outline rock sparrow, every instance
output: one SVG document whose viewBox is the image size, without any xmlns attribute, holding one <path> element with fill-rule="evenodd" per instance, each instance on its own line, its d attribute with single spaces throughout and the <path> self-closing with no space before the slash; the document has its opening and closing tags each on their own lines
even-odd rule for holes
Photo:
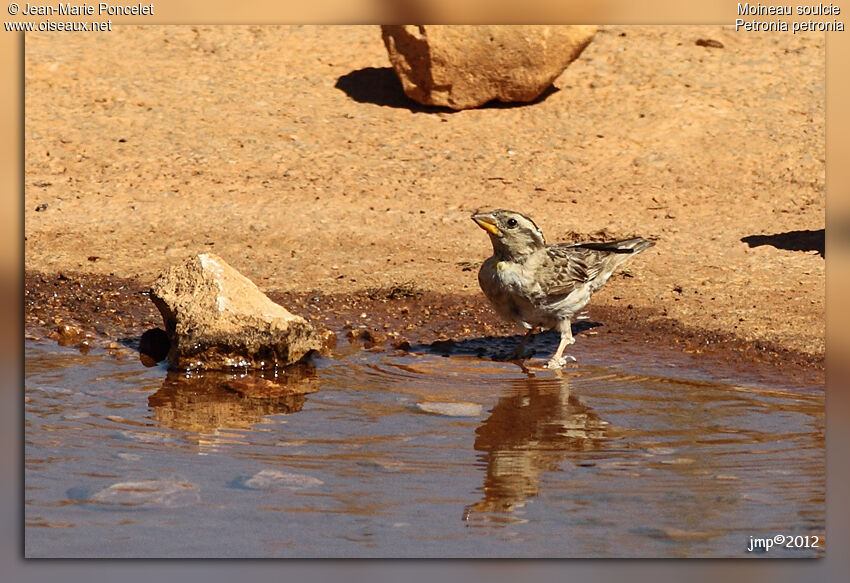
<svg viewBox="0 0 850 583">
<path fill-rule="evenodd" d="M 492 243 L 494 254 L 484 262 L 478 273 L 479 283 L 484 293 L 502 317 L 518 323 L 527 329 L 527 333 L 513 354 L 515 358 L 521 358 L 523 348 L 537 327 L 557 330 L 561 336 L 558 348 L 546 366 L 550 368 L 561 368 L 566 362 L 563 353 L 567 345 L 574 343 L 571 328 L 571 318 L 587 304 L 594 292 L 604 285 L 616 268 L 628 259 L 655 244 L 641 237 L 617 241 L 547 245 L 541 230 L 531 218 L 514 211 L 498 209 L 474 214 L 471 219 L 489 234 Z"/>
</svg>

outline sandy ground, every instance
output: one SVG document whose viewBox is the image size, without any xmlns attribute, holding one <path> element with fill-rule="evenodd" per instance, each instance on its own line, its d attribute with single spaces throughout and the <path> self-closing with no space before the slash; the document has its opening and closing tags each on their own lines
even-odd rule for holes
<svg viewBox="0 0 850 583">
<path fill-rule="evenodd" d="M 193 253 L 213 251 L 269 292 L 302 298 L 315 294 L 374 299 L 374 289 L 399 289 L 481 310 L 480 319 L 498 318 L 486 308 L 475 278 L 479 263 L 490 254 L 489 240 L 468 218 L 477 209 L 500 207 L 523 211 L 536 219 L 550 242 L 641 235 L 657 242 L 595 296 L 589 308 L 593 318 L 628 323 L 632 330 L 663 331 L 659 342 L 674 342 L 677 336 L 766 348 L 822 365 L 824 350 L 824 35 L 737 33 L 727 27 L 603 27 L 584 53 L 555 82 L 556 89 L 534 104 L 453 112 L 420 107 L 404 97 L 391 69 L 377 27 L 144 27 L 121 27 L 109 34 L 28 35 L 26 39 L 26 185 L 25 218 L 28 326 L 51 321 L 45 281 L 144 287 L 167 266 Z M 52 301 L 72 313 L 69 285 L 59 285 Z M 721 41 L 723 49 L 696 45 L 698 38 Z M 91 310 L 95 291 L 78 309 Z M 456 334 L 475 333 L 476 328 L 459 326 Z"/>
</svg>

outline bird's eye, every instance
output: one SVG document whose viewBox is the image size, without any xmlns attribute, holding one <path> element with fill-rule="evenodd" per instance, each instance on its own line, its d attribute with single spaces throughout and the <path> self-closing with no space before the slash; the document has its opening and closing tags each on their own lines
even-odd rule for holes
<svg viewBox="0 0 850 583">
<path fill-rule="evenodd" d="M 518 224 L 516 219 L 512 218 L 509 218 L 506 223 L 508 228 L 515 228 Z"/>
</svg>

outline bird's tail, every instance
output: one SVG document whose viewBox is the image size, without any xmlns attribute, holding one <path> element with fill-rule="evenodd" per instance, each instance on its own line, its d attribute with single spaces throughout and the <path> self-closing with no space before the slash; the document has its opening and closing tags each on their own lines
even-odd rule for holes
<svg viewBox="0 0 850 583">
<path fill-rule="evenodd" d="M 654 242 L 645 239 L 640 237 L 635 238 L 608 242 L 581 244 L 577 246 L 595 250 L 604 254 L 603 265 L 598 277 L 595 278 L 591 284 L 592 291 L 599 289 L 608 279 L 617 268 L 635 255 L 654 245 Z"/>
<path fill-rule="evenodd" d="M 604 242 L 595 242 L 581 243 L 575 246 L 578 247 L 620 254 L 637 254 L 656 244 L 652 241 L 639 237 L 634 238 L 616 241 Z"/>
</svg>

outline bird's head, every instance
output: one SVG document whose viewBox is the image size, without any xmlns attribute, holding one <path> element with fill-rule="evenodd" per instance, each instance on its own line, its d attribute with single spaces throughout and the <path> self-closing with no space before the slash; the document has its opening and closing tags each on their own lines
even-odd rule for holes
<svg viewBox="0 0 850 583">
<path fill-rule="evenodd" d="M 475 213 L 471 218 L 475 223 L 489 234 L 494 249 L 494 253 L 506 259 L 518 259 L 545 247 L 545 241 L 542 232 L 532 219 L 518 212 L 508 210 L 498 209 L 491 211 Z"/>
</svg>

